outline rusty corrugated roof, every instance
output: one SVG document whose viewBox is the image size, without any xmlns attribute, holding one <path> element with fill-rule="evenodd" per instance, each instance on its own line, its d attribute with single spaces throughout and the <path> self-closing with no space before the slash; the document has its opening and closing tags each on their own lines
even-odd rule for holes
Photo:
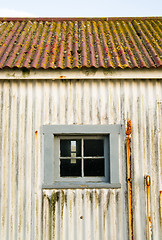
<svg viewBox="0 0 162 240">
<path fill-rule="evenodd" d="M 0 18 L 0 69 L 7 67 L 11 68 L 15 67 L 20 68 L 54 68 L 74 68 L 89 67 L 101 68 L 140 68 L 144 67 L 149 68 L 154 67 L 156 68 L 162 66 L 162 17 L 150 17 L 146 18 L 32 18 Z"/>
</svg>

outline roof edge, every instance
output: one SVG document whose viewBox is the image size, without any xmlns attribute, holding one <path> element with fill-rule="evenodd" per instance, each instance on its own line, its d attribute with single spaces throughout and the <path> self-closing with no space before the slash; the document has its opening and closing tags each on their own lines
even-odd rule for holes
<svg viewBox="0 0 162 240">
<path fill-rule="evenodd" d="M 130 21 L 138 19 L 141 20 L 154 19 L 152 20 L 158 19 L 162 19 L 162 16 L 149 16 L 145 17 L 23 17 L 0 17 L 0 21 L 47 21 L 51 22 L 52 21 L 84 21 L 88 20 L 101 21 L 110 21 L 125 20 Z"/>
<path fill-rule="evenodd" d="M 0 70 L 0 81 L 3 80 L 29 80 L 27 79 L 34 80 L 55 80 L 59 79 L 68 80 L 84 79 L 82 80 L 89 79 L 100 79 L 98 80 L 105 79 L 128 79 L 126 80 L 133 79 L 157 79 L 161 80 L 162 78 L 162 68 L 156 69 L 155 68 L 149 69 L 104 69 L 101 68 L 97 69 L 71 69 L 73 70 L 68 69 L 64 70 L 60 69 L 53 70 L 51 69 L 47 70 L 43 69 L 30 70 L 24 71 L 25 70 L 15 69 L 16 70 L 10 69 Z"/>
</svg>

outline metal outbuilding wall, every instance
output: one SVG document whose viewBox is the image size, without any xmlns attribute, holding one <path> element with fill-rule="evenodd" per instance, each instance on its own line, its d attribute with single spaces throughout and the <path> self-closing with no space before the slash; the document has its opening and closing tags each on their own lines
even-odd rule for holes
<svg viewBox="0 0 162 240">
<path fill-rule="evenodd" d="M 160 114 L 162 106 L 162 82 L 158 80 L 112 80 L 24 80 L 0 80 L 0 87 L 0 239 L 5 240 L 52 240 L 71 240 L 75 239 L 80 240 L 128 240 L 128 217 L 126 171 L 125 137 L 120 142 L 120 169 L 121 189 L 84 189 L 42 190 L 42 147 L 41 125 L 46 124 L 124 124 L 128 118 L 132 120 L 132 136 L 131 149 L 132 159 L 133 213 L 134 239 L 142 240 L 146 239 L 147 232 L 146 195 L 144 176 L 151 175 L 150 193 L 152 238 L 156 240 L 160 240 L 160 213 L 160 190 L 162 190 L 161 177 L 162 161 L 161 157 L 162 153 L 161 126 L 162 118 Z"/>
</svg>

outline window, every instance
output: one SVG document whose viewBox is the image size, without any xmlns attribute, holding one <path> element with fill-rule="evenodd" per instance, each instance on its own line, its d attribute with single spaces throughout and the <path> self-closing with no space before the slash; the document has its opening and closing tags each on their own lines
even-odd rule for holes
<svg viewBox="0 0 162 240">
<path fill-rule="evenodd" d="M 44 175 L 43 188 L 70 188 L 77 187 L 75 188 L 84 187 L 119 187 L 119 156 L 118 152 L 120 131 L 121 127 L 120 125 L 43 125 L 44 145 Z"/>
<path fill-rule="evenodd" d="M 109 149 L 108 141 L 108 137 L 100 136 L 56 136 L 54 140 L 58 142 L 59 155 L 55 159 L 59 159 L 58 163 L 58 167 L 56 163 L 55 165 L 59 171 L 57 173 L 57 179 L 63 181 L 73 181 L 77 182 L 84 181 L 108 181 L 109 172 L 108 165 L 109 158 L 108 147 Z"/>
</svg>

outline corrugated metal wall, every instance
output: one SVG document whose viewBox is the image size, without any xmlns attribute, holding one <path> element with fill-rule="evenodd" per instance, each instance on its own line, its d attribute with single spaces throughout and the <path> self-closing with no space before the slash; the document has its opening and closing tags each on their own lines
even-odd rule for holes
<svg viewBox="0 0 162 240">
<path fill-rule="evenodd" d="M 55 190 L 51 192 L 45 191 L 44 196 L 44 214 L 43 216 L 45 229 L 44 234 L 44 240 L 50 239 L 83 240 L 83 239 L 87 240 L 92 239 L 98 240 L 119 239 L 127 239 L 126 232 L 126 221 L 123 222 L 123 214 L 121 204 L 121 190 L 93 189 L 79 189 L 75 190 L 69 189 L 67 190 Z M 51 195 L 49 199 L 49 194 Z"/>
<path fill-rule="evenodd" d="M 48 240 L 74 239 L 81 240 L 111 240 L 128 240 L 128 231 L 126 171 L 125 140 L 121 138 L 120 147 L 120 167 L 121 189 L 96 189 L 88 190 L 83 189 L 73 190 L 42 190 L 42 144 L 41 125 L 46 124 L 111 124 L 120 123 L 124 124 L 128 117 L 132 122 L 132 141 L 131 145 L 132 157 L 134 232 L 134 239 L 142 240 L 146 239 L 146 196 L 144 182 L 144 176 L 148 174 L 151 176 L 151 215 L 153 239 L 160 240 L 160 211 L 159 196 L 162 189 L 160 159 L 162 163 L 162 141 L 160 137 L 160 125 L 162 121 L 160 114 L 162 95 L 162 82 L 154 80 L 79 80 L 34 81 L 30 80 L 21 81 L 17 80 L 5 81 L 1 80 L 0 85 L 0 240 L 39 240 L 43 239 Z"/>
</svg>

